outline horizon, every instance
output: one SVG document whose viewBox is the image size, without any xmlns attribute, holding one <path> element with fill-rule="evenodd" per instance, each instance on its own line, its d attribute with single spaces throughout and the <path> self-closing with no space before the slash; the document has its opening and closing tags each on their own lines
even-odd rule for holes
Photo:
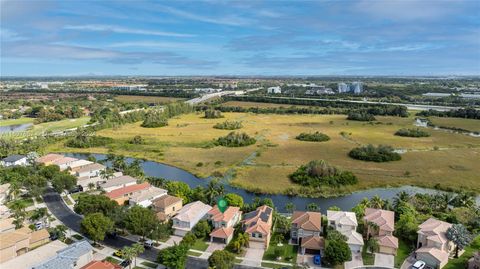
<svg viewBox="0 0 480 269">
<path fill-rule="evenodd" d="M 0 74 L 2 78 L 21 77 L 248 77 L 475 77 L 480 75 L 480 5 L 477 1 L 344 1 L 340 2 L 328 1 L 279 2 L 269 1 L 182 1 L 178 2 L 156 1 L 114 1 L 102 2 L 80 1 L 23 1 L 1 0 L 0 48 L 1 52 Z"/>
</svg>

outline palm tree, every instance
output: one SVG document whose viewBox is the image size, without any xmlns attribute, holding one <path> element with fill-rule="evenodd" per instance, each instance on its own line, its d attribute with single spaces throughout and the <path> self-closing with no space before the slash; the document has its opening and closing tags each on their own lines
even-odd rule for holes
<svg viewBox="0 0 480 269">
<path fill-rule="evenodd" d="M 209 182 L 207 188 L 205 192 L 207 198 L 209 202 L 209 204 L 213 204 L 214 203 L 216 198 L 223 195 L 224 193 L 224 186 L 220 184 L 218 179 L 214 179 Z"/>
<path fill-rule="evenodd" d="M 103 179 L 107 180 L 111 178 L 111 176 L 112 178 L 114 173 L 113 169 L 109 168 L 107 168 L 105 169 L 100 171 L 100 177 Z"/>
<path fill-rule="evenodd" d="M 125 260 L 129 260 L 130 261 L 136 256 L 135 249 L 132 247 L 126 246 L 121 250 L 122 256 Z M 129 269 L 131 269 L 131 262 L 129 265 Z"/>
<path fill-rule="evenodd" d="M 35 209 L 29 219 L 31 222 L 35 222 L 39 220 L 41 220 L 45 227 L 46 225 L 46 220 L 49 214 L 47 208 L 37 208 L 39 209 Z"/>
<path fill-rule="evenodd" d="M 134 253 L 134 257 L 133 257 L 135 260 L 135 268 L 136 266 L 136 260 L 137 256 L 145 251 L 144 247 L 143 245 L 139 243 L 136 243 L 132 245 L 132 248 Z"/>
<path fill-rule="evenodd" d="M 379 247 L 378 240 L 375 238 L 371 237 L 367 242 L 366 244 L 367 248 L 371 253 L 378 252 Z"/>
<path fill-rule="evenodd" d="M 56 232 L 59 239 L 63 241 L 64 241 L 66 237 L 66 233 L 68 229 L 65 225 L 57 225 L 55 228 L 55 232 Z"/>
<path fill-rule="evenodd" d="M 410 196 L 406 191 L 402 191 L 398 193 L 397 193 L 396 197 L 393 200 L 393 205 L 395 209 L 403 202 L 408 202 L 410 200 Z"/>
<path fill-rule="evenodd" d="M 295 209 L 295 205 L 293 203 L 289 202 L 285 205 L 285 208 L 288 213 L 292 213 Z"/>
<path fill-rule="evenodd" d="M 13 200 L 16 199 L 21 192 L 22 185 L 20 181 L 15 180 L 10 183 L 10 185 L 8 195 L 9 200 Z"/>
<path fill-rule="evenodd" d="M 306 208 L 309 211 L 319 211 L 319 208 L 317 204 L 315 203 L 311 203 L 307 205 Z"/>
<path fill-rule="evenodd" d="M 385 204 L 384 200 L 383 200 L 377 195 L 375 195 L 375 196 L 371 198 L 370 203 L 372 208 L 381 209 L 382 209 Z"/>
<path fill-rule="evenodd" d="M 26 211 L 25 213 L 26 206 L 24 202 L 20 200 L 16 200 L 14 201 L 13 201 L 10 207 L 11 211 L 12 209 L 14 213 L 14 219 L 13 223 L 14 223 L 17 229 L 22 227 L 23 225 L 24 219 L 25 221 Z"/>
</svg>

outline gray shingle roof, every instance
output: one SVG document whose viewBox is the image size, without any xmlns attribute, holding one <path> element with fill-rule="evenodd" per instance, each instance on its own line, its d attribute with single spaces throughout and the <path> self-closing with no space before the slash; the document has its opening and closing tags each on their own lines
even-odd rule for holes
<svg viewBox="0 0 480 269">
<path fill-rule="evenodd" d="M 76 242 L 72 244 L 66 248 L 58 251 L 56 256 L 48 260 L 37 266 L 31 267 L 34 269 L 74 269 L 74 263 L 82 256 L 93 250 L 93 247 L 85 240 L 82 241 Z"/>
<path fill-rule="evenodd" d="M 26 157 L 27 156 L 22 155 L 14 154 L 16 155 L 11 155 L 3 159 L 2 161 L 7 162 L 15 162 L 22 159 Z"/>
</svg>

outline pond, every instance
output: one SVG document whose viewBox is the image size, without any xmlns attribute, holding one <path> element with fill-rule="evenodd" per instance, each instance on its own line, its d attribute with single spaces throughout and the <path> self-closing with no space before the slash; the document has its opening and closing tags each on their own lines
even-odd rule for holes
<svg viewBox="0 0 480 269">
<path fill-rule="evenodd" d="M 344 210 L 349 210 L 364 198 L 370 198 L 377 195 L 384 199 L 393 199 L 397 193 L 404 191 L 411 194 L 420 193 L 426 193 L 431 194 L 441 192 L 436 190 L 411 186 L 406 186 L 391 188 L 377 188 L 355 192 L 344 196 L 325 198 L 312 198 L 293 196 L 289 196 L 281 194 L 254 194 L 243 189 L 230 186 L 226 183 L 225 188 L 226 193 L 235 193 L 243 197 L 245 203 L 251 203 L 255 197 L 272 199 L 279 212 L 286 212 L 285 205 L 292 202 L 297 210 L 304 210 L 309 203 L 316 203 L 324 214 L 330 206 L 336 206 Z M 152 161 L 142 161 L 141 165 L 144 171 L 147 176 L 160 177 L 168 180 L 181 181 L 186 183 L 192 188 L 199 186 L 206 186 L 210 179 L 201 179 L 186 171 L 176 167 Z M 82 159 L 87 159 L 89 154 L 74 153 L 67 153 L 64 155 Z M 99 160 L 104 160 L 107 156 L 103 154 L 90 154 Z M 127 163 L 130 163 L 135 159 L 131 158 L 126 158 Z"/>
<path fill-rule="evenodd" d="M 17 124 L 4 126 L 0 126 L 0 134 L 4 133 L 15 132 L 25 131 L 33 125 L 32 123 L 27 123 L 23 124 Z"/>
</svg>

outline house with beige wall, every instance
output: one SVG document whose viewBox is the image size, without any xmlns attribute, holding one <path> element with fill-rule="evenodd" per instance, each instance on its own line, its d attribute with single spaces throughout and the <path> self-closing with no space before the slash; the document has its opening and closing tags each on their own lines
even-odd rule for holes
<svg viewBox="0 0 480 269">
<path fill-rule="evenodd" d="M 430 218 L 419 226 L 418 234 L 416 255 L 418 259 L 422 260 L 432 267 L 437 268 L 441 268 L 447 264 L 449 256 L 455 249 L 455 244 L 446 238 L 446 233 L 449 228 L 452 227 L 452 224 L 432 218 Z"/>
<path fill-rule="evenodd" d="M 259 207 L 254 211 L 244 214 L 243 219 L 241 222 L 243 230 L 249 235 L 249 243 L 250 247 L 256 247 L 253 245 L 263 248 L 268 248 L 271 236 L 271 231 L 273 220 L 273 209 L 268 206 L 264 205 Z"/>
<path fill-rule="evenodd" d="M 233 237 L 234 231 L 234 226 L 241 220 L 242 212 L 239 207 L 230 206 L 222 213 L 216 204 L 207 214 L 207 218 L 213 226 L 213 230 L 210 234 L 210 238 L 211 242 L 217 242 L 221 243 L 228 244 Z"/>
<path fill-rule="evenodd" d="M 299 211 L 294 211 L 291 220 L 291 243 L 294 244 L 299 245 L 302 254 L 310 253 L 313 254 L 319 254 L 324 248 L 324 240 L 321 236 L 322 232 L 321 219 L 322 221 L 321 212 Z"/>
<path fill-rule="evenodd" d="M 183 207 L 183 202 L 182 198 L 177 197 L 169 195 L 164 195 L 152 201 L 152 208 L 156 213 L 157 219 L 162 222 L 166 222 L 167 221 L 175 215 L 176 215 L 179 210 Z"/>
<path fill-rule="evenodd" d="M 7 261 L 14 258 L 27 252 L 31 249 L 39 246 L 49 242 L 49 234 L 46 229 L 42 229 L 37 231 L 33 231 L 26 227 L 24 227 L 17 230 L 6 232 L 0 234 L 0 263 Z"/>
<path fill-rule="evenodd" d="M 364 224 L 364 231 L 366 239 L 368 240 L 373 237 L 377 240 L 379 247 L 379 253 L 386 254 L 396 255 L 398 247 L 398 238 L 393 236 L 395 220 L 394 222 L 394 212 L 387 210 L 372 208 L 365 209 Z"/>
</svg>

